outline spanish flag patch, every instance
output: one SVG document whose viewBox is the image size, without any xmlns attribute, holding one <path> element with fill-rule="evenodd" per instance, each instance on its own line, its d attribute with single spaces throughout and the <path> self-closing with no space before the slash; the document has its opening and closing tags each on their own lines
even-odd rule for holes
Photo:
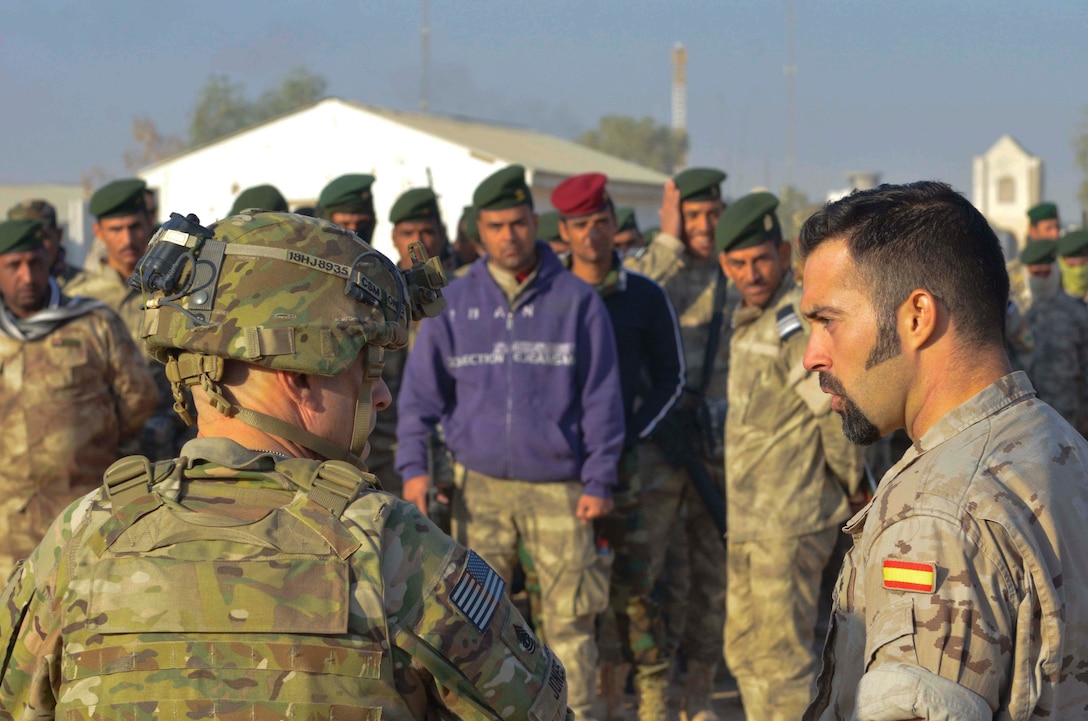
<svg viewBox="0 0 1088 721">
<path fill-rule="evenodd" d="M 936 566 L 931 564 L 885 559 L 883 563 L 883 584 L 885 588 L 890 589 L 927 593 L 933 593 L 935 589 L 936 577 Z"/>
</svg>

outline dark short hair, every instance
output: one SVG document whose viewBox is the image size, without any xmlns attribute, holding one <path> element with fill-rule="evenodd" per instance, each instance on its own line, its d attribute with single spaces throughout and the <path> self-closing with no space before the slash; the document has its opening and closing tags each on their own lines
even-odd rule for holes
<svg viewBox="0 0 1088 721">
<path fill-rule="evenodd" d="M 902 185 L 882 185 L 872 190 L 858 191 L 821 209 L 805 222 L 799 236 L 799 251 L 803 260 L 825 241 L 843 239 L 862 277 L 870 283 L 872 300 L 882 323 L 892 322 L 897 309 L 916 288 L 928 291 L 945 305 L 959 337 L 972 348 L 1004 344 L 1009 291 L 1009 280 L 1000 243 L 985 217 L 947 183 L 923 181 Z"/>
</svg>

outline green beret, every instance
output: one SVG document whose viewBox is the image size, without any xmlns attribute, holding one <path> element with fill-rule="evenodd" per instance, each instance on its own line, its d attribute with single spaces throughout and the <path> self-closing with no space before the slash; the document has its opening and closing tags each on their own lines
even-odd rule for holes
<svg viewBox="0 0 1088 721">
<path fill-rule="evenodd" d="M 680 193 L 681 201 L 697 201 L 720 200 L 721 196 L 720 184 L 726 179 L 727 175 L 719 170 L 708 168 L 691 168 L 681 172 L 674 177 L 674 182 Z"/>
<path fill-rule="evenodd" d="M 512 208 L 526 203 L 532 208 L 533 202 L 530 190 L 525 180 L 525 168 L 520 165 L 511 165 L 494 173 L 479 184 L 476 189 L 473 196 L 473 205 L 479 210 L 498 210 Z"/>
<path fill-rule="evenodd" d="M 43 247 L 43 240 L 44 230 L 41 222 L 36 220 L 9 220 L 0 223 L 0 254 L 30 251 L 38 249 Z"/>
<path fill-rule="evenodd" d="M 620 233 L 633 230 L 637 232 L 638 228 L 634 209 L 630 207 L 621 207 L 616 210 L 617 233 Z"/>
<path fill-rule="evenodd" d="M 7 220 L 36 220 L 42 222 L 43 226 L 50 227 L 56 227 L 56 211 L 53 205 L 42 199 L 34 199 L 21 202 L 8 210 Z"/>
<path fill-rule="evenodd" d="M 98 219 L 131 215 L 146 211 L 146 201 L 145 196 L 146 184 L 143 180 L 132 178 L 112 182 L 97 190 L 93 195 L 89 204 L 89 214 Z"/>
<path fill-rule="evenodd" d="M 405 221 L 415 221 L 440 220 L 440 214 L 437 202 L 437 198 L 433 190 L 429 188 L 413 188 L 406 191 L 396 200 L 391 209 L 389 218 L 390 222 L 394 224 Z"/>
<path fill-rule="evenodd" d="M 1036 205 L 1027 211 L 1030 223 L 1034 224 L 1043 220 L 1056 219 L 1059 217 L 1057 206 L 1053 203 L 1047 202 Z"/>
<path fill-rule="evenodd" d="M 1057 242 L 1050 240 L 1037 240 L 1028 242 L 1020 254 L 1019 259 L 1023 265 L 1039 265 L 1050 264 L 1055 261 L 1057 252 Z"/>
<path fill-rule="evenodd" d="M 781 239 L 781 232 L 775 211 L 779 203 L 778 198 L 769 192 L 756 192 L 743 197 L 728 207 L 720 217 L 715 232 L 715 244 L 719 251 L 724 253 L 754 247 L 771 240 Z"/>
<path fill-rule="evenodd" d="M 1084 257 L 1088 256 L 1088 230 L 1077 230 L 1065 234 L 1058 243 L 1057 250 L 1058 254 L 1062 257 Z"/>
<path fill-rule="evenodd" d="M 466 234 L 470 241 L 478 243 L 481 241 L 479 230 L 477 222 L 478 218 L 478 212 L 475 207 L 470 205 L 464 207 L 463 216 L 465 224 Z"/>
<path fill-rule="evenodd" d="M 229 215 L 233 216 L 247 209 L 257 209 L 274 212 L 285 212 L 289 210 L 286 199 L 274 185 L 265 184 L 247 188 L 240 193 L 232 205 Z"/>
<path fill-rule="evenodd" d="M 549 242 L 564 242 L 559 233 L 559 222 L 561 217 L 559 211 L 548 211 L 539 216 L 537 236 L 542 240 Z"/>
<path fill-rule="evenodd" d="M 373 213 L 373 199 L 371 187 L 375 180 L 374 176 L 366 174 L 347 174 L 339 177 L 327 184 L 321 192 L 318 201 L 318 207 L 322 210 L 328 212 L 344 212 Z"/>
</svg>

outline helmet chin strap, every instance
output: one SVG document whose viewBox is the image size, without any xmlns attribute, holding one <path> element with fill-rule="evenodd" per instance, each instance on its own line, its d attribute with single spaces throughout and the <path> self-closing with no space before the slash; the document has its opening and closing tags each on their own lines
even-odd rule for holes
<svg viewBox="0 0 1088 721">
<path fill-rule="evenodd" d="M 174 387 L 175 408 L 189 425 L 191 419 L 181 393 L 181 386 L 200 384 L 207 395 L 211 406 L 225 416 L 233 417 L 257 429 L 295 443 L 328 460 L 345 461 L 365 472 L 369 470 L 360 456 L 365 448 L 370 431 L 373 411 L 371 396 L 374 383 L 380 380 L 384 365 L 384 349 L 379 346 L 367 345 L 362 350 L 364 375 L 356 405 L 350 447 L 346 449 L 304 429 L 278 418 L 231 403 L 223 394 L 217 382 L 222 378 L 222 364 L 218 358 L 183 352 L 167 361 L 168 375 Z"/>
</svg>

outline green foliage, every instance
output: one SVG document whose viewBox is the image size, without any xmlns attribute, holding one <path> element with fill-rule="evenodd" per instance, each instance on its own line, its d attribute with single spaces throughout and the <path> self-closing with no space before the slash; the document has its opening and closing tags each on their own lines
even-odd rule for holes
<svg viewBox="0 0 1088 721">
<path fill-rule="evenodd" d="M 212 75 L 199 92 L 190 120 L 189 129 L 189 140 L 190 146 L 206 143 L 231 133 L 284 114 L 316 102 L 324 95 L 327 85 L 325 79 L 302 67 L 291 70 L 278 86 L 267 91 L 255 100 L 248 99 L 243 84 L 232 82 L 226 75 Z"/>
<path fill-rule="evenodd" d="M 666 125 L 657 124 L 650 116 L 639 119 L 627 116 L 610 115 L 601 118 L 597 129 L 587 131 L 576 139 L 578 143 L 668 174 L 683 166 L 688 148 L 688 139 L 685 131 L 676 131 Z"/>
</svg>

